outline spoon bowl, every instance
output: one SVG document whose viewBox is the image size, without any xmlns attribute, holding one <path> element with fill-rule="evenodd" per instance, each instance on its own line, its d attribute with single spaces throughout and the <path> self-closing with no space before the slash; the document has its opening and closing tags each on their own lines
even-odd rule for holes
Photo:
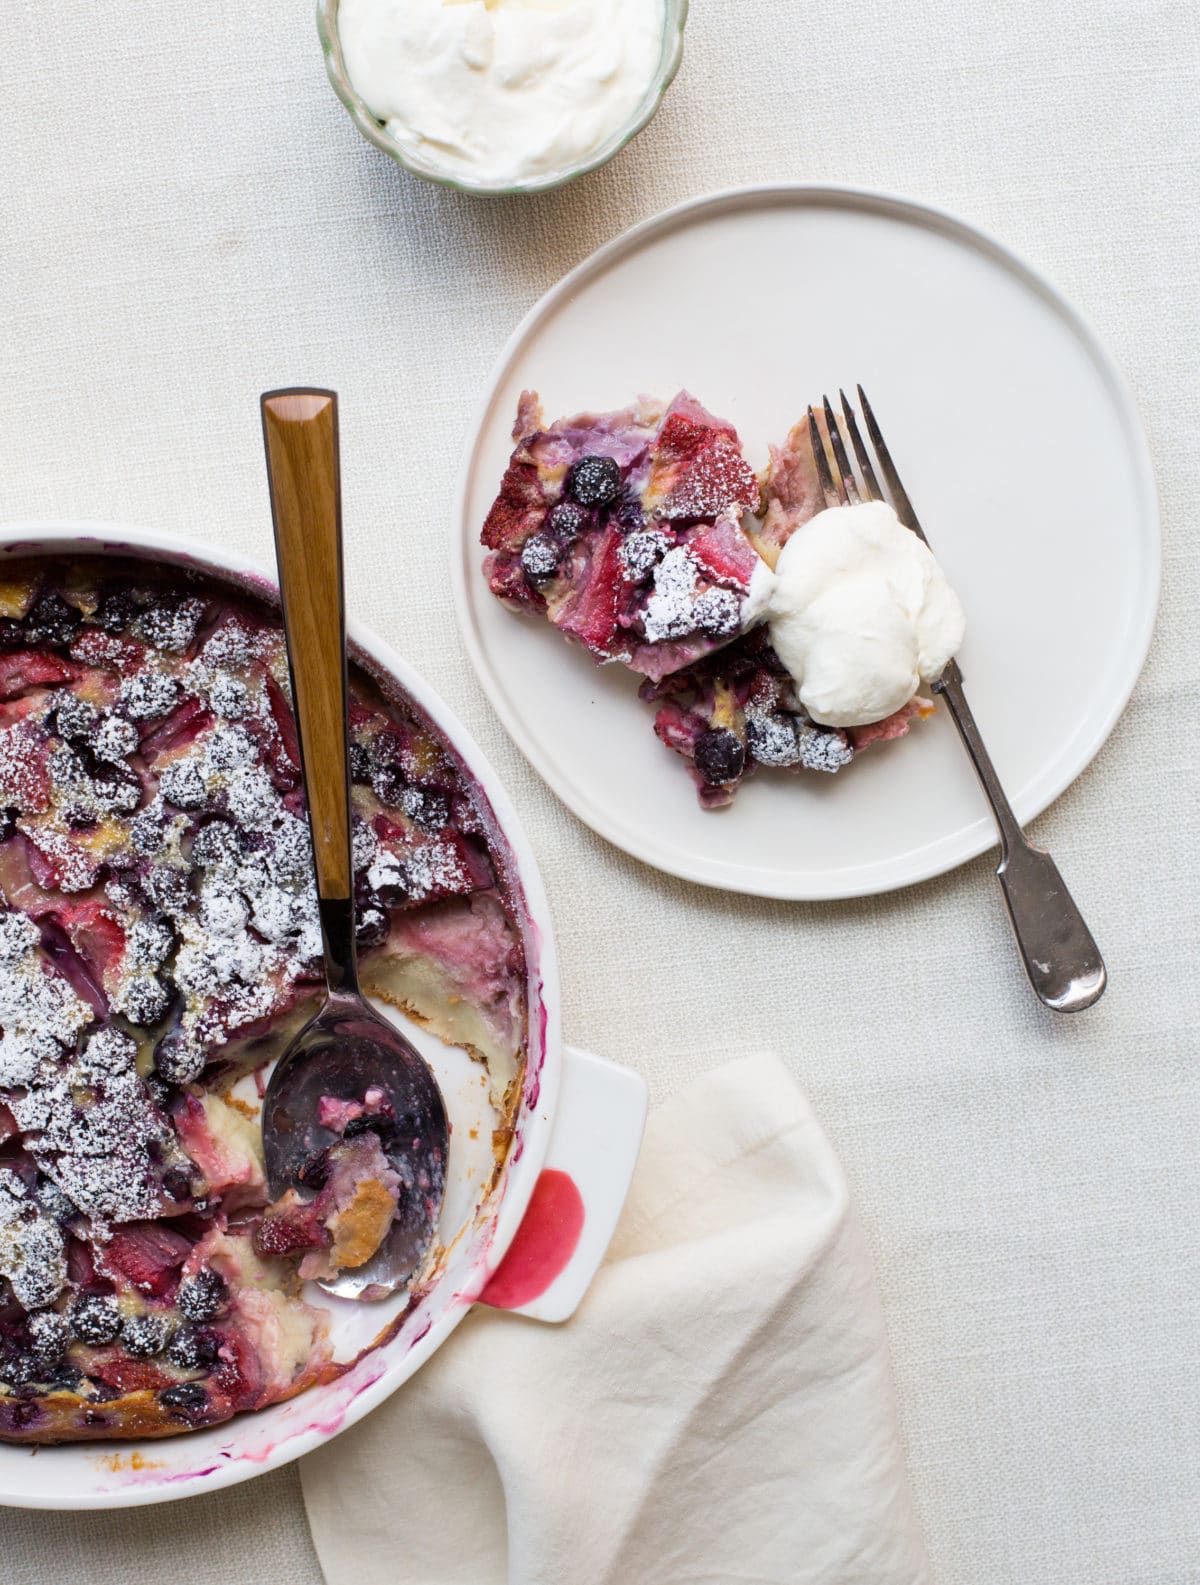
<svg viewBox="0 0 1200 1585">
<path fill-rule="evenodd" d="M 394 1222 L 375 1255 L 361 1266 L 321 1283 L 328 1292 L 354 1299 L 394 1290 L 397 1280 L 415 1271 L 434 1235 L 445 1188 L 447 1122 L 441 1093 L 427 1064 L 395 1028 L 359 998 L 332 996 L 293 1040 L 274 1069 L 263 1104 L 264 1151 L 269 1193 L 277 1199 L 290 1188 L 313 1189 L 314 1166 L 323 1161 L 330 1146 L 368 1128 L 379 1136 L 382 1151 L 403 1185 Z M 330 1110 L 328 1103 L 357 1103 L 377 1091 L 379 1110 L 339 1130 L 321 1120 Z"/>
</svg>

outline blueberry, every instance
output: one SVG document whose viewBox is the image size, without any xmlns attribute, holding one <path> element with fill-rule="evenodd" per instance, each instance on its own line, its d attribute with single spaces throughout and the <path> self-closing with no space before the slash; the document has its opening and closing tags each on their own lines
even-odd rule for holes
<svg viewBox="0 0 1200 1585">
<path fill-rule="evenodd" d="M 198 1382 L 183 1382 L 161 1391 L 160 1402 L 166 1407 L 186 1411 L 198 1411 L 207 1404 L 207 1394 L 203 1385 Z"/>
<path fill-rule="evenodd" d="M 94 615 L 94 620 L 104 631 L 114 635 L 123 632 L 137 611 L 137 604 L 130 592 L 126 590 L 112 590 L 104 596 Z"/>
<path fill-rule="evenodd" d="M 219 1356 L 219 1340 L 213 1333 L 186 1322 L 176 1330 L 167 1349 L 167 1357 L 172 1365 L 184 1370 L 205 1369 L 215 1364 Z"/>
<path fill-rule="evenodd" d="M 203 1071 L 206 1061 L 206 1055 L 203 1047 L 193 1043 L 179 1030 L 172 1030 L 162 1037 L 155 1049 L 154 1060 L 155 1069 L 160 1078 L 173 1085 L 185 1085 L 197 1079 Z"/>
<path fill-rule="evenodd" d="M 24 627 L 19 620 L 8 617 L 0 618 L 0 652 L 17 650 L 26 647 L 27 639 Z"/>
<path fill-rule="evenodd" d="M 52 1367 L 61 1360 L 71 1340 L 71 1326 L 65 1317 L 51 1310 L 37 1312 L 29 1318 L 28 1327 L 34 1355 L 39 1366 Z"/>
<path fill-rule="evenodd" d="M 146 607 L 138 618 L 135 629 L 149 644 L 168 653 L 180 654 L 192 643 L 204 611 L 204 601 L 172 594 Z"/>
<path fill-rule="evenodd" d="M 67 741 L 83 742 L 99 721 L 99 714 L 95 707 L 86 700 L 64 690 L 56 696 L 53 709 L 47 716 L 46 727 Z"/>
<path fill-rule="evenodd" d="M 80 612 L 70 605 L 57 593 L 47 592 L 38 597 L 25 619 L 25 629 L 28 640 L 36 644 L 64 646 L 70 642 L 82 620 Z"/>
<path fill-rule="evenodd" d="M 132 1358 L 149 1359 L 162 1352 L 169 1339 L 170 1331 L 169 1324 L 164 1317 L 149 1313 L 126 1318 L 121 1327 L 121 1343 Z"/>
<path fill-rule="evenodd" d="M 406 868 L 404 864 L 389 854 L 380 862 L 380 872 L 377 879 L 376 894 L 381 905 L 388 909 L 402 906 L 409 898 L 411 889 Z"/>
<path fill-rule="evenodd" d="M 359 904 L 356 909 L 356 942 L 358 949 L 362 951 L 379 944 L 386 939 L 388 932 L 388 920 L 386 912 L 379 902 L 375 900 L 365 905 Z"/>
<path fill-rule="evenodd" d="M 395 732 L 387 730 L 378 733 L 370 740 L 368 749 L 371 767 L 376 768 L 398 764 L 402 759 L 404 752 L 404 740 Z"/>
<path fill-rule="evenodd" d="M 328 1149 L 323 1148 L 308 1157 L 296 1171 L 296 1179 L 303 1187 L 318 1191 L 326 1184 L 331 1166 Z"/>
<path fill-rule="evenodd" d="M 597 507 L 606 505 L 616 497 L 620 488 L 621 479 L 619 465 L 610 457 L 592 455 L 580 459 L 572 470 L 568 485 L 568 494 L 578 504 L 587 507 Z"/>
<path fill-rule="evenodd" d="M 713 728 L 702 732 L 696 740 L 694 757 L 696 768 L 705 783 L 711 786 L 723 785 L 736 781 L 744 771 L 746 755 L 744 745 L 734 732 L 726 728 Z"/>
<path fill-rule="evenodd" d="M 99 720 L 89 735 L 89 743 L 100 759 L 110 761 L 124 760 L 138 747 L 139 735 L 132 723 L 122 717 L 109 714 Z"/>
<path fill-rule="evenodd" d="M 143 1081 L 153 1103 L 160 1111 L 165 1112 L 169 1111 L 173 1103 L 174 1093 L 172 1086 L 156 1074 L 151 1074 Z"/>
<path fill-rule="evenodd" d="M 364 784 L 369 782 L 371 765 L 369 751 L 363 744 L 356 742 L 351 742 L 349 746 L 349 761 L 351 777 L 355 783 Z"/>
<path fill-rule="evenodd" d="M 381 801 L 396 805 L 407 782 L 402 767 L 404 748 L 403 740 L 396 732 L 382 731 L 371 739 L 368 751 L 370 784 Z"/>
<path fill-rule="evenodd" d="M 179 914 L 186 910 L 191 899 L 190 877 L 186 871 L 162 865 L 148 867 L 143 883 L 146 893 L 157 906 L 165 912 Z"/>
<path fill-rule="evenodd" d="M 706 634 L 715 638 L 732 637 L 738 630 L 741 623 L 741 603 L 737 595 L 731 590 L 714 586 L 699 596 L 694 605 L 694 615 L 701 630 Z"/>
<path fill-rule="evenodd" d="M 99 761 L 95 764 L 92 780 L 93 797 L 103 811 L 133 812 L 141 801 L 143 790 L 141 782 L 135 771 L 127 764 Z"/>
<path fill-rule="evenodd" d="M 376 766 L 371 773 L 371 785 L 376 795 L 383 803 L 398 807 L 407 784 L 402 771 L 397 764 Z"/>
<path fill-rule="evenodd" d="M 120 1008 L 131 1023 L 141 1028 L 148 1028 L 160 1022 L 165 1016 L 171 1004 L 171 995 L 164 984 L 154 974 L 145 974 L 129 979 L 124 986 Z"/>
<path fill-rule="evenodd" d="M 636 584 L 646 581 L 663 558 L 666 550 L 671 543 L 666 536 L 656 530 L 641 530 L 627 534 L 617 552 L 628 582 Z"/>
<path fill-rule="evenodd" d="M 214 819 L 197 831 L 192 842 L 191 857 L 194 863 L 204 868 L 218 868 L 222 866 L 235 864 L 242 855 L 243 845 L 237 828 L 224 819 Z"/>
<path fill-rule="evenodd" d="M 251 704 L 250 692 L 244 684 L 226 673 L 218 673 L 211 681 L 208 691 L 209 704 L 216 714 L 226 721 L 241 721 L 250 713 Z"/>
<path fill-rule="evenodd" d="M 553 535 L 543 532 L 531 536 L 525 543 L 521 553 L 521 565 L 527 576 L 536 581 L 550 578 L 557 571 L 563 552 L 563 546 Z"/>
<path fill-rule="evenodd" d="M 0 1354 L 0 1381 L 6 1382 L 11 1389 L 26 1387 L 39 1378 L 39 1372 L 33 1355 L 17 1352 Z"/>
<path fill-rule="evenodd" d="M 179 1288 L 176 1301 L 180 1313 L 188 1320 L 199 1323 L 209 1321 L 218 1314 L 225 1300 L 227 1292 L 223 1279 L 213 1269 L 205 1267 L 183 1281 Z"/>
<path fill-rule="evenodd" d="M 854 749 L 843 732 L 836 730 L 821 730 L 814 726 L 805 725 L 799 728 L 800 763 L 805 769 L 832 774 L 837 772 L 850 762 L 854 755 Z"/>
<path fill-rule="evenodd" d="M 97 1029 L 86 1040 L 83 1051 L 77 1056 L 78 1071 L 89 1085 L 132 1073 L 137 1054 L 137 1042 L 114 1025 L 108 1024 Z"/>
<path fill-rule="evenodd" d="M 798 763 L 801 753 L 796 717 L 783 712 L 770 714 L 761 711 L 747 713 L 747 727 L 748 747 L 752 756 L 761 763 L 773 766 L 789 767 Z"/>
<path fill-rule="evenodd" d="M 449 822 L 450 814 L 449 804 L 443 794 L 410 785 L 404 791 L 400 800 L 400 806 L 405 814 L 424 830 L 441 831 Z"/>
<path fill-rule="evenodd" d="M 164 768 L 159 778 L 159 786 L 164 799 L 178 808 L 187 811 L 199 809 L 204 805 L 207 796 L 204 781 L 198 764 L 193 759 L 185 758 L 173 762 Z"/>
<path fill-rule="evenodd" d="M 80 1295 L 75 1300 L 69 1312 L 70 1323 L 76 1336 L 86 1343 L 96 1346 L 102 1346 L 113 1341 L 117 1336 L 121 1323 L 120 1313 L 115 1300 L 109 1296 L 89 1295 Z"/>
<path fill-rule="evenodd" d="M 148 721 L 164 716 L 174 708 L 180 693 L 180 684 L 177 679 L 164 672 L 146 670 L 127 677 L 122 684 L 118 700 L 118 708 L 132 720 Z"/>
<path fill-rule="evenodd" d="M 551 510 L 548 520 L 548 528 L 559 540 L 568 545 L 574 542 L 588 525 L 590 518 L 588 512 L 574 501 L 562 501 Z"/>
<path fill-rule="evenodd" d="M 640 501 L 631 497 L 622 501 L 612 513 L 611 521 L 625 534 L 637 533 L 644 529 L 646 522 L 645 512 Z"/>
<path fill-rule="evenodd" d="M 9 840 L 16 833 L 16 820 L 20 810 L 14 806 L 0 808 L 0 842 Z"/>
<path fill-rule="evenodd" d="M 46 1385 L 53 1390 L 62 1391 L 76 1391 L 82 1382 L 83 1372 L 76 1366 L 65 1360 L 57 1363 L 46 1372 Z"/>
<path fill-rule="evenodd" d="M 148 857 L 155 857 L 164 845 L 166 834 L 166 814 L 160 802 L 147 807 L 130 823 L 129 832 L 130 844 L 135 853 Z"/>
<path fill-rule="evenodd" d="M 170 1199 L 178 1203 L 190 1200 L 194 1187 L 193 1173 L 186 1167 L 176 1166 L 167 1169 L 162 1176 L 163 1189 Z"/>
</svg>

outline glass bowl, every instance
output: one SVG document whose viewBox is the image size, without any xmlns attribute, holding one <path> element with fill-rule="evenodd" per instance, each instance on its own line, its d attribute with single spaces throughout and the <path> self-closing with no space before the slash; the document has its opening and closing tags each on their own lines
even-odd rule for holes
<svg viewBox="0 0 1200 1585">
<path fill-rule="evenodd" d="M 317 23 L 330 82 L 362 135 L 407 170 L 424 179 L 470 193 L 496 195 L 533 193 L 553 189 L 608 162 L 649 123 L 680 66 L 689 0 L 665 0 L 665 22 L 659 65 L 644 97 L 631 119 L 601 146 L 569 166 L 514 182 L 476 182 L 451 174 L 401 147 L 360 97 L 346 72 L 338 30 L 339 0 L 317 0 Z"/>
</svg>

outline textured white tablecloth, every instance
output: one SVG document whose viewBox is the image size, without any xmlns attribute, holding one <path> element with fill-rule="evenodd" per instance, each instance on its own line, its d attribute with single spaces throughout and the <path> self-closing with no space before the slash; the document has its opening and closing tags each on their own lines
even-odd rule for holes
<svg viewBox="0 0 1200 1585">
<path fill-rule="evenodd" d="M 263 387 L 305 380 L 342 392 L 349 593 L 355 612 L 419 664 L 467 719 L 507 780 L 537 848 L 558 920 L 569 1038 L 640 1066 L 659 1096 L 730 1054 L 768 1046 L 787 1056 L 842 1152 L 879 1264 L 915 1487 L 938 1579 L 948 1585 L 1170 1585 L 1200 1578 L 1200 1170 L 1195 978 L 1200 935 L 1195 717 L 1200 703 L 1200 390 L 1200 23 L 1193 0 L 870 0 L 816 8 L 789 0 L 694 0 L 685 69 L 654 126 L 608 170 L 537 201 L 482 203 L 411 182 L 359 139 L 326 85 L 307 0 L 6 0 L 0 70 L 0 519 L 66 515 L 158 524 L 270 556 L 256 396 Z M 1113 985 L 1098 1009 L 1071 1023 L 1041 1012 L 1022 983 L 987 861 L 915 890 L 858 904 L 810 908 L 722 897 L 658 875 L 604 845 L 555 803 L 505 738 L 462 659 L 445 582 L 448 496 L 482 376 L 515 320 L 560 273 L 626 225 L 686 196 L 735 182 L 835 178 L 938 200 L 991 228 L 1058 282 L 1094 322 L 1135 384 L 1155 450 L 1166 522 L 1165 593 L 1156 647 L 1130 709 L 1096 764 L 1036 827 L 1055 850 L 1107 953 Z M 0 1515 L 5 1585 L 318 1580 L 292 1470 L 213 1499 L 127 1516 Z M 1052 444 L 1053 415 L 1030 410 L 1020 445 Z"/>
</svg>

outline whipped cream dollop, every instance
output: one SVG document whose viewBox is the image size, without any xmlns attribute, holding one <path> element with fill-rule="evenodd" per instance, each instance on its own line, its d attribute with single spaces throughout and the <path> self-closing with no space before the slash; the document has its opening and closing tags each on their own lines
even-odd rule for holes
<svg viewBox="0 0 1200 1585">
<path fill-rule="evenodd" d="M 927 545 L 901 524 L 887 503 L 869 502 L 825 509 L 796 529 L 780 552 L 767 610 L 771 643 L 794 679 L 801 702 L 815 722 L 836 727 L 862 726 L 885 719 L 910 701 L 924 681 L 936 679 L 962 642 L 965 625 L 963 608 Z"/>
<path fill-rule="evenodd" d="M 340 0 L 338 30 L 347 75 L 363 101 L 405 151 L 450 177 L 494 186 L 552 174 L 575 165 L 600 148 L 633 119 L 660 67 L 665 22 L 665 0 Z"/>
</svg>

